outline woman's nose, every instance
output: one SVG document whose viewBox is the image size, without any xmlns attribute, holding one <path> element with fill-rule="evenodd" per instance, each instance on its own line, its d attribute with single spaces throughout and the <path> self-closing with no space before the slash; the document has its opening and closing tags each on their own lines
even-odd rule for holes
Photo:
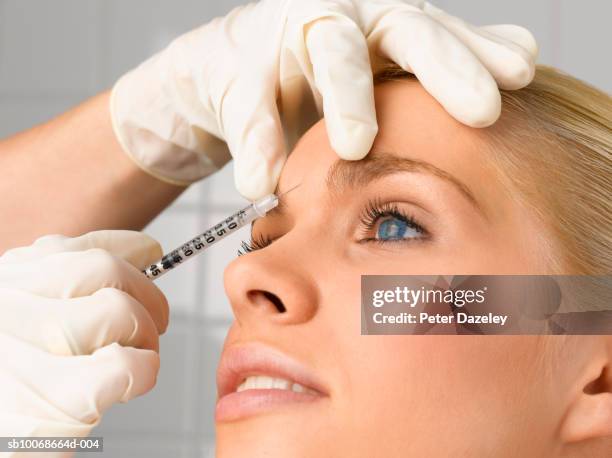
<svg viewBox="0 0 612 458">
<path fill-rule="evenodd" d="M 305 268 L 303 263 L 287 255 L 277 248 L 274 252 L 265 251 L 255 252 L 241 257 L 232 262 L 226 269 L 224 275 L 224 285 L 238 323 L 248 326 L 251 320 L 257 320 L 260 324 L 262 319 L 279 324 L 297 324 L 309 321 L 316 314 L 318 307 L 318 292 L 316 284 Z"/>
</svg>

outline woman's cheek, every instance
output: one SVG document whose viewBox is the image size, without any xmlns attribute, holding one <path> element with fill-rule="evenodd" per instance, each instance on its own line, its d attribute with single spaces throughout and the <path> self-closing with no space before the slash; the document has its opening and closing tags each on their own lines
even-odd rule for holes
<svg viewBox="0 0 612 458">
<path fill-rule="evenodd" d="M 381 275 L 431 275 L 455 273 L 463 273 L 461 266 L 465 261 L 458 257 L 433 248 L 412 248 L 407 246 L 405 247 L 397 247 L 384 259 L 376 259 L 364 266 L 362 272 Z M 449 264 L 459 270 L 449 270 Z"/>
</svg>

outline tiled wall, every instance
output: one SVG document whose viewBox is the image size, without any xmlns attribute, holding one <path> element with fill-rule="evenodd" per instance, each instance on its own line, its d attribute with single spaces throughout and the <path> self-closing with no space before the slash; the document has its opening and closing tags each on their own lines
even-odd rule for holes
<svg viewBox="0 0 612 458">
<path fill-rule="evenodd" d="M 0 137 L 5 136 L 43 121 L 111 85 L 122 74 L 179 34 L 229 10 L 243 1 L 235 0 L 0 0 Z M 162 340 L 162 368 L 158 385 L 151 394 L 111 410 L 94 434 L 105 436 L 105 456 L 116 458 L 194 457 L 210 455 L 213 448 L 214 373 L 224 334 L 231 320 L 231 312 L 222 287 L 223 268 L 235 255 L 240 239 L 249 237 L 243 229 L 242 233 L 211 249 L 189 264 L 161 279 L 159 283 L 171 302 L 172 312 L 171 326 Z M 608 24 L 612 11 L 612 3 L 600 0 L 567 1 L 557 0 L 443 0 L 434 4 L 475 23 L 519 23 L 533 31 L 541 46 L 540 61 L 560 67 L 608 91 L 612 91 L 612 71 L 608 46 L 612 38 Z M 212 178 L 194 186 L 145 230 L 161 241 L 165 249 L 173 248 L 244 204 L 232 188 L 231 164 Z"/>
</svg>

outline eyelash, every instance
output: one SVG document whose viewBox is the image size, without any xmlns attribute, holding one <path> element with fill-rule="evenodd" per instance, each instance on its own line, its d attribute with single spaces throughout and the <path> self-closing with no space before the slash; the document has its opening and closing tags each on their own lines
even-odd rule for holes
<svg viewBox="0 0 612 458">
<path fill-rule="evenodd" d="M 412 216 L 405 213 L 395 204 L 391 203 L 383 203 L 378 200 L 369 201 L 359 217 L 363 230 L 363 236 L 374 229 L 379 219 L 385 217 L 391 216 L 404 221 L 411 228 L 422 234 L 425 238 L 429 235 L 428 231 Z M 274 240 L 268 236 L 264 236 L 260 234 L 258 238 L 248 241 L 242 240 L 241 247 L 238 251 L 238 257 L 264 248 L 270 245 Z M 359 240 L 359 243 L 364 243 L 373 242 L 382 244 L 386 243 L 411 242 L 411 240 L 387 240 L 367 237 Z"/>
<path fill-rule="evenodd" d="M 241 247 L 238 251 L 238 256 L 244 255 L 254 251 L 262 249 L 270 245 L 273 241 L 273 239 L 267 236 L 264 236 L 260 234 L 259 237 L 248 242 L 244 240 L 241 243 Z"/>
<path fill-rule="evenodd" d="M 411 228 L 426 237 L 430 234 L 412 215 L 409 215 L 402 210 L 394 203 L 384 203 L 379 200 L 370 200 L 360 215 L 360 222 L 363 228 L 362 234 L 364 238 L 360 239 L 358 243 L 366 243 L 373 242 L 382 244 L 389 243 L 402 243 L 413 242 L 416 240 L 403 240 L 399 239 L 395 240 L 390 240 L 378 239 L 374 237 L 366 237 L 366 234 L 374 230 L 379 219 L 390 216 L 402 220 Z"/>
</svg>

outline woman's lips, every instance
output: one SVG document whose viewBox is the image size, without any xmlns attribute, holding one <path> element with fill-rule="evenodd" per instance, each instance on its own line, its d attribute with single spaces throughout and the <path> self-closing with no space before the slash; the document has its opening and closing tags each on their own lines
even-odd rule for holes
<svg viewBox="0 0 612 458">
<path fill-rule="evenodd" d="M 236 420 L 248 416 L 268 411 L 289 403 L 300 403 L 317 401 L 327 396 L 327 391 L 306 366 L 263 344 L 246 344 L 227 348 L 224 352 L 217 372 L 218 398 L 216 409 L 216 420 L 220 422 Z"/>
</svg>

